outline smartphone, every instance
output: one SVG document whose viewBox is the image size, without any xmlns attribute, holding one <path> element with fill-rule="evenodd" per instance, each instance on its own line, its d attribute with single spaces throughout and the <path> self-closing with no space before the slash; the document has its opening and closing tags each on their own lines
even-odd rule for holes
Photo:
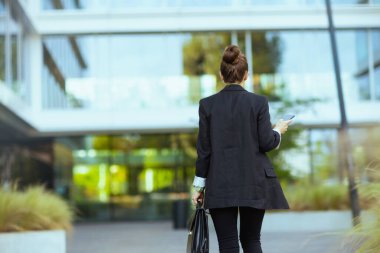
<svg viewBox="0 0 380 253">
<path fill-rule="evenodd" d="M 282 119 L 286 121 L 294 118 L 296 116 L 292 114 L 287 114 L 285 115 L 284 115 Z"/>
</svg>

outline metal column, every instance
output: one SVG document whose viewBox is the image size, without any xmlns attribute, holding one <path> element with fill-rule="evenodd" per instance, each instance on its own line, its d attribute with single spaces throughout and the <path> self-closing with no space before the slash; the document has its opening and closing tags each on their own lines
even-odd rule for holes
<svg viewBox="0 0 380 253">
<path fill-rule="evenodd" d="M 329 32 L 331 43 L 333 58 L 334 68 L 336 80 L 337 90 L 339 102 L 339 106 L 341 119 L 339 131 L 339 137 L 341 138 L 340 145 L 341 145 L 342 157 L 345 166 L 347 170 L 349 185 L 349 192 L 354 225 L 360 223 L 360 211 L 358 191 L 357 190 L 355 180 L 355 172 L 354 174 L 355 167 L 353 158 L 351 145 L 350 138 L 348 132 L 348 124 L 346 115 L 342 84 L 341 79 L 340 72 L 340 68 L 338 55 L 335 34 L 335 30 L 332 17 L 332 13 L 330 0 L 325 0 L 329 27 Z"/>
</svg>

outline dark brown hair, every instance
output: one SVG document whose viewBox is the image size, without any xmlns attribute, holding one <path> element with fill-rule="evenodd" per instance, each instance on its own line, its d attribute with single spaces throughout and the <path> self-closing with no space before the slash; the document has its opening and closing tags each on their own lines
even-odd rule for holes
<svg viewBox="0 0 380 253">
<path fill-rule="evenodd" d="M 239 83 L 243 80 L 245 72 L 248 71 L 248 65 L 247 60 L 244 54 L 242 54 L 238 46 L 234 45 L 228 45 L 224 51 L 224 52 L 220 66 L 220 71 L 222 76 L 225 83 Z"/>
</svg>

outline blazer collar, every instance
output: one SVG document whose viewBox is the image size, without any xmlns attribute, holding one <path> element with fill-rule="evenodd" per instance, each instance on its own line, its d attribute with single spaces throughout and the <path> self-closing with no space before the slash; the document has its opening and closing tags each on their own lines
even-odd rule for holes
<svg viewBox="0 0 380 253">
<path fill-rule="evenodd" d="M 248 91 L 245 88 L 238 84 L 226 84 L 224 88 L 220 91 Z"/>
</svg>

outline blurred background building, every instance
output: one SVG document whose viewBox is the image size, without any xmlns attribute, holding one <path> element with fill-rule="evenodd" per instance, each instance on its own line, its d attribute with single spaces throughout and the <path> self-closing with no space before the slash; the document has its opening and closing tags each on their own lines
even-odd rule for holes
<svg viewBox="0 0 380 253">
<path fill-rule="evenodd" d="M 303 178 L 313 183 L 328 184 L 345 183 L 345 175 L 339 157 L 337 130 L 340 120 L 331 49 L 327 26 L 327 17 L 323 0 L 46 0 L 0 0 L 0 179 L 4 182 L 17 180 L 21 187 L 39 182 L 45 184 L 78 207 L 82 219 L 103 220 L 146 220 L 169 219 L 171 215 L 171 204 L 174 199 L 188 198 L 195 170 L 199 99 L 219 91 L 223 86 L 218 77 L 220 57 L 226 44 L 238 44 L 246 55 L 250 66 L 250 76 L 244 87 L 250 91 L 270 97 L 272 124 L 286 113 L 297 113 L 294 128 L 283 142 L 283 153 L 273 153 L 276 169 L 286 185 Z M 368 181 L 360 169 L 374 163 L 380 164 L 378 158 L 380 135 L 380 0 L 332 0 L 344 93 L 359 176 Z"/>
</svg>

